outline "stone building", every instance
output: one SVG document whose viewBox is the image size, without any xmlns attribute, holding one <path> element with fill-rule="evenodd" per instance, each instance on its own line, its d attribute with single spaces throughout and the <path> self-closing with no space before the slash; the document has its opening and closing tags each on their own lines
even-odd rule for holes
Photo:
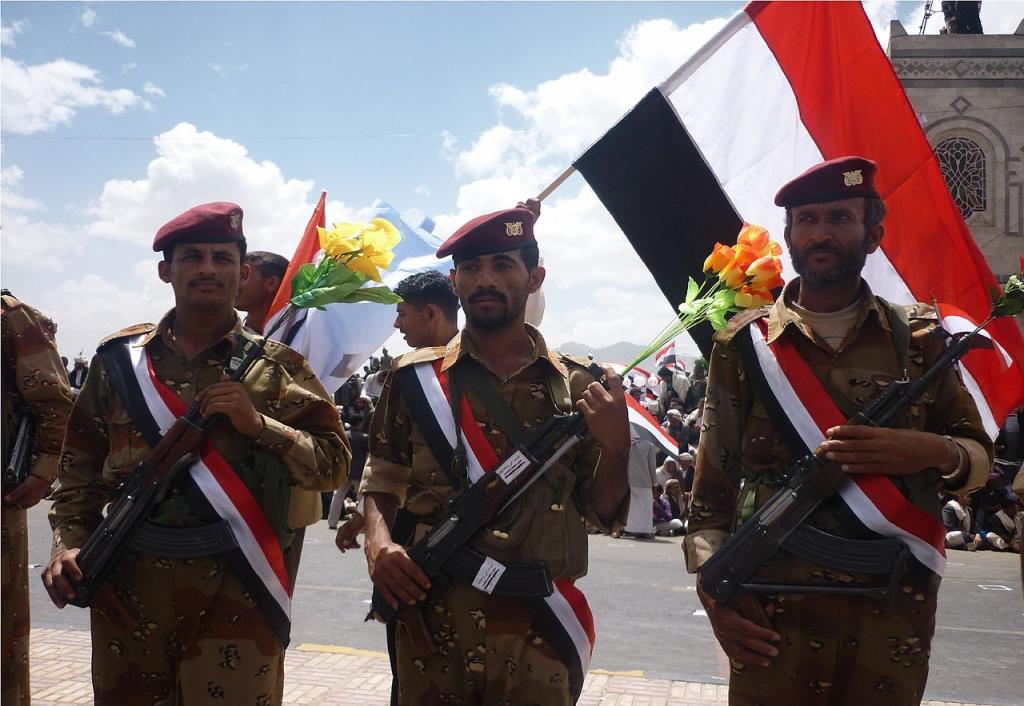
<svg viewBox="0 0 1024 706">
<path fill-rule="evenodd" d="M 1024 19 L 1013 35 L 955 34 L 909 35 L 898 20 L 891 23 L 888 53 L 940 163 L 951 192 L 992 271 L 1002 280 L 1019 269 L 1024 247 L 1024 67 Z"/>
</svg>

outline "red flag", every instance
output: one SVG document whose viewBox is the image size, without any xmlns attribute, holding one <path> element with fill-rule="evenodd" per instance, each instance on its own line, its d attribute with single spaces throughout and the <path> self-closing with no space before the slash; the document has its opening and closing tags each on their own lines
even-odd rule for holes
<svg viewBox="0 0 1024 706">
<path fill-rule="evenodd" d="M 326 191 L 323 191 L 307 225 L 303 235 L 290 262 L 280 286 L 268 312 L 266 319 L 267 323 L 286 307 L 291 297 L 291 282 L 300 267 L 305 264 L 313 262 L 320 249 L 317 227 L 326 227 L 325 212 Z"/>
</svg>

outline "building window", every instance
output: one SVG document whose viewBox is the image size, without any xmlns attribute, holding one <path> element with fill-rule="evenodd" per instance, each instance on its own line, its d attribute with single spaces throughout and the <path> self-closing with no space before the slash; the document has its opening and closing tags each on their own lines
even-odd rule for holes
<svg viewBox="0 0 1024 706">
<path fill-rule="evenodd" d="M 944 139 L 935 146 L 935 153 L 943 173 L 947 187 L 965 219 L 975 212 L 983 212 L 987 209 L 986 192 L 986 158 L 983 150 L 978 144 L 967 138 L 958 136 Z"/>
</svg>

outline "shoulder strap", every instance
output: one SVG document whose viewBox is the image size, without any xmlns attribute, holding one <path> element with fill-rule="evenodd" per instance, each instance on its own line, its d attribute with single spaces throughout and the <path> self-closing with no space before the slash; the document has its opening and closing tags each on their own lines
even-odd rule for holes
<svg viewBox="0 0 1024 706">
<path fill-rule="evenodd" d="M 463 389 L 483 405 L 492 419 L 499 427 L 514 446 L 524 442 L 526 438 L 526 431 L 514 411 L 501 396 L 490 375 L 477 363 L 469 359 L 465 359 L 458 364 L 449 369 L 449 378 L 452 384 L 452 401 L 453 409 L 457 406 Z"/>
<path fill-rule="evenodd" d="M 98 352 L 112 390 L 120 400 L 132 421 L 143 437 L 151 447 L 156 445 L 162 437 L 159 427 L 146 403 L 141 389 L 133 371 L 129 350 L 130 339 L 123 339 L 103 346 Z"/>
<path fill-rule="evenodd" d="M 891 323 L 894 346 L 900 357 L 900 365 L 905 377 L 909 377 L 909 351 L 911 335 L 908 314 L 903 306 L 886 302 L 891 314 Z"/>
</svg>

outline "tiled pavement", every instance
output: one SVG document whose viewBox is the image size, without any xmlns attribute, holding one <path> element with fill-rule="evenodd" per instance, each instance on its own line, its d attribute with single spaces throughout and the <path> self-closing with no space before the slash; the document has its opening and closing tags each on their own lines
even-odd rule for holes
<svg viewBox="0 0 1024 706">
<path fill-rule="evenodd" d="M 284 699 L 286 706 L 386 706 L 390 693 L 390 671 L 386 654 L 329 645 L 301 644 L 287 651 Z M 88 632 L 50 629 L 33 629 L 31 651 L 33 685 L 32 702 L 35 706 L 51 706 L 91 703 L 90 666 L 90 642 Z M 593 671 L 587 676 L 580 706 L 692 706 L 727 703 L 727 688 L 722 685 L 684 682 L 645 678 L 638 673 L 618 674 Z M 926 706 L 955 706 L 951 702 L 925 702 Z"/>
</svg>

